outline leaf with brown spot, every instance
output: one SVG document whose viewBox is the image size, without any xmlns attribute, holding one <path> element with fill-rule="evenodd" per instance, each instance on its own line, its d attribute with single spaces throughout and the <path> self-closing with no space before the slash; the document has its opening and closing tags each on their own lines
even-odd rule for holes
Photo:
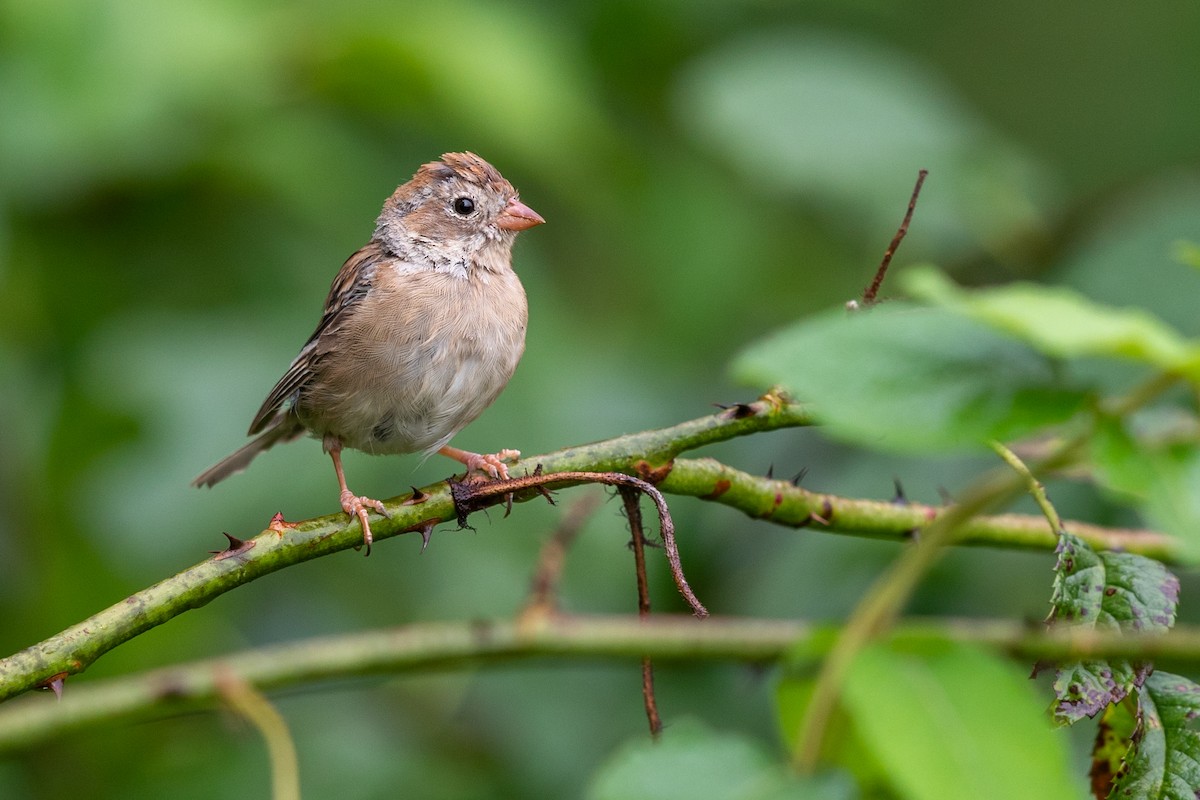
<svg viewBox="0 0 1200 800">
<path fill-rule="evenodd" d="M 1110 632 L 1165 632 L 1174 625 L 1179 587 L 1178 579 L 1159 562 L 1135 554 L 1093 551 L 1083 540 L 1064 532 L 1059 540 L 1050 623 Z M 1078 661 L 1062 665 L 1057 671 L 1054 686 L 1056 698 L 1053 708 L 1055 720 L 1061 724 L 1071 724 L 1085 717 L 1093 717 L 1112 703 L 1121 701 L 1133 690 L 1142 685 L 1152 668 L 1148 662 L 1113 659 Z"/>
</svg>

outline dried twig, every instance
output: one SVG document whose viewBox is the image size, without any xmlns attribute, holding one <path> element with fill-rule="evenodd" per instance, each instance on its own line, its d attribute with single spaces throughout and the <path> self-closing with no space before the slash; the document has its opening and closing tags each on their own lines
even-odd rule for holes
<svg viewBox="0 0 1200 800">
<path fill-rule="evenodd" d="M 645 619 L 649 616 L 651 609 L 645 558 L 645 540 L 640 507 L 640 496 L 635 488 L 621 485 L 618 490 L 621 495 L 632 538 L 631 543 L 634 556 L 637 581 L 639 618 Z M 654 677 L 652 661 L 648 655 L 641 658 L 643 700 L 651 735 L 657 739 L 661 734 L 663 725 L 658 711 L 654 687 Z"/>
<path fill-rule="evenodd" d="M 870 285 L 864 291 L 861 302 L 862 307 L 867 307 L 876 303 L 878 293 L 886 276 L 891 261 L 900 243 L 906 234 L 914 212 L 916 203 L 924 181 L 928 174 L 928 170 L 921 169 L 914 187 L 906 213 L 900 226 L 884 254 L 880 265 Z"/>
<path fill-rule="evenodd" d="M 468 479 L 450 482 L 451 492 L 460 524 L 465 525 L 469 513 L 503 502 L 507 495 L 519 496 L 531 492 L 549 496 L 547 486 L 562 483 L 598 483 L 607 485 L 631 487 L 650 497 L 657 509 L 665 553 L 677 588 L 697 617 L 706 617 L 709 613 L 692 591 L 683 573 L 672 520 L 664 497 L 653 485 L 639 478 L 616 472 L 597 472 L 567 471 L 550 474 L 541 474 L 540 464 L 531 475 L 503 480 L 486 480 Z"/>
</svg>

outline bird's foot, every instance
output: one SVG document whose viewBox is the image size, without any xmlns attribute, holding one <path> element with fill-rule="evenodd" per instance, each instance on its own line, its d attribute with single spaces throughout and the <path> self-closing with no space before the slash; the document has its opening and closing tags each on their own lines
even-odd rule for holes
<svg viewBox="0 0 1200 800">
<path fill-rule="evenodd" d="M 348 490 L 342 490 L 340 497 L 340 502 L 344 512 L 352 518 L 356 516 L 360 522 L 363 534 L 363 543 L 365 547 L 366 555 L 370 554 L 371 547 L 373 540 L 368 517 L 368 509 L 374 510 L 384 517 L 390 517 L 382 502 L 365 496 L 357 496 Z"/>
<path fill-rule="evenodd" d="M 483 472 L 495 479 L 509 479 L 509 474 L 506 462 L 516 461 L 520 456 L 520 451 L 511 449 L 505 449 L 493 454 L 480 454 L 447 446 L 440 449 L 440 453 L 463 463 L 467 468 L 468 472 L 473 471 Z"/>
</svg>

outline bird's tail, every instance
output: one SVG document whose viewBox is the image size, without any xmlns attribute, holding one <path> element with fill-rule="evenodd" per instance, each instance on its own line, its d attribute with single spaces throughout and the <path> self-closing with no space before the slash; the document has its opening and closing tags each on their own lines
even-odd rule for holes
<svg viewBox="0 0 1200 800">
<path fill-rule="evenodd" d="M 254 458 L 277 443 L 290 441 L 302 435 L 305 430 L 297 423 L 290 424 L 285 420 L 257 437 L 201 474 L 193 480 L 192 485 L 197 487 L 212 486 L 229 476 L 245 469 Z"/>
</svg>

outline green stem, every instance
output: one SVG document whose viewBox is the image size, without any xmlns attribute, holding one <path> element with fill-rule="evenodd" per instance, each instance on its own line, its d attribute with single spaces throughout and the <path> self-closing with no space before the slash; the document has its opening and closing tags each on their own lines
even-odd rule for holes
<svg viewBox="0 0 1200 800">
<path fill-rule="evenodd" d="M 773 619 L 711 617 L 702 621 L 688 615 L 569 616 L 537 613 L 506 620 L 442 622 L 296 641 L 137 674 L 70 685 L 62 703 L 49 696 L 28 696 L 0 707 L 0 751 L 34 747 L 59 734 L 116 720 L 170 715 L 215 704 L 232 678 L 263 691 L 353 677 L 462 668 L 537 658 L 562 664 L 606 658 L 635 660 L 650 657 L 660 661 L 731 660 L 756 663 L 792 662 L 799 651 L 816 660 L 830 651 L 833 641 L 827 629 L 802 622 Z M 1022 661 L 1127 658 L 1200 662 L 1200 626 L 1181 626 L 1163 635 L 1133 635 L 1073 629 L 1045 631 L 1016 620 L 907 620 L 892 630 L 892 640 L 943 638 L 994 648 Z"/>
<path fill-rule="evenodd" d="M 691 496 L 732 507 L 754 518 L 809 530 L 900 542 L 910 541 L 914 532 L 926 527 L 950 507 L 842 497 L 810 491 L 783 480 L 774 480 L 748 474 L 709 458 L 675 460 L 668 475 L 656 484 L 666 494 Z M 1003 514 L 973 517 L 960 525 L 955 544 L 1052 551 L 1058 542 L 1040 515 Z M 1139 554 L 1169 563 L 1176 563 L 1181 556 L 1176 539 L 1150 530 L 1109 528 L 1071 520 L 1064 522 L 1066 529 L 1098 550 L 1117 550 Z"/>
<path fill-rule="evenodd" d="M 1019 479 L 1009 471 L 988 474 L 966 492 L 964 498 L 919 532 L 918 543 L 905 551 L 873 585 L 850 617 L 822 665 L 811 700 L 801 724 L 792 755 L 793 767 L 808 774 L 817 767 L 826 729 L 833 717 L 845 678 L 857 654 L 868 642 L 888 629 L 902 611 L 913 590 L 944 549 L 953 539 L 962 523 L 1013 495 L 1022 487 Z"/>
<path fill-rule="evenodd" d="M 1024 462 L 1011 450 L 996 440 L 988 444 L 1025 482 L 1027 490 L 1038 505 L 1049 524 L 1051 533 L 1057 537 L 1063 529 L 1061 518 L 1046 494 L 1044 485 L 1037 478 Z"/>
</svg>

